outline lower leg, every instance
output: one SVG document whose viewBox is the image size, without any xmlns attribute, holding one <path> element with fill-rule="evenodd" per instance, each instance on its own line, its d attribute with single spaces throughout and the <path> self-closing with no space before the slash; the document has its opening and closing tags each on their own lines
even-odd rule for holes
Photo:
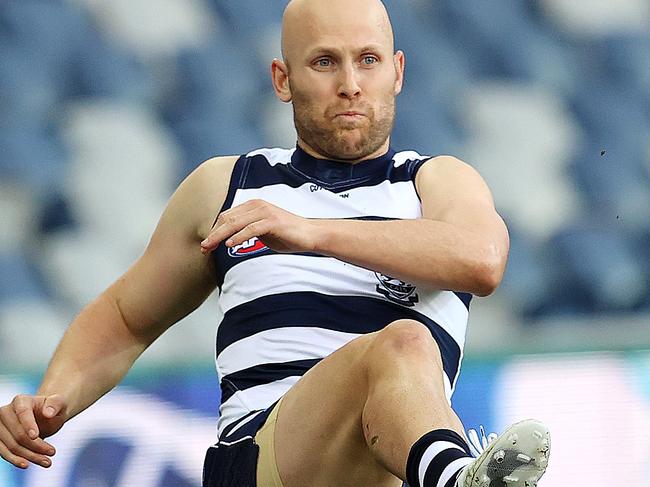
<svg viewBox="0 0 650 487">
<path fill-rule="evenodd" d="M 412 321 L 394 323 L 378 334 L 366 353 L 368 392 L 362 415 L 364 435 L 370 451 L 380 464 L 399 478 L 406 480 L 406 468 L 410 450 L 418 440 L 431 431 L 445 429 L 455 431 L 461 438 L 464 434 L 462 423 L 449 405 L 444 391 L 442 363 L 439 350 L 429 331 L 424 326 Z"/>
</svg>

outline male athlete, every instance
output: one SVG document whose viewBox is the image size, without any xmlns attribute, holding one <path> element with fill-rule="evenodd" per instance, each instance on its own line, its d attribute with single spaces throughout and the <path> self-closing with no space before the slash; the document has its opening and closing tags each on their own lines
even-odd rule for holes
<svg viewBox="0 0 650 487">
<path fill-rule="evenodd" d="M 84 309 L 65 332 L 35 396 L 21 395 L 0 410 L 0 456 L 23 469 L 29 462 L 48 467 L 55 449 L 44 440 L 118 384 L 139 355 L 165 330 L 200 305 L 218 287 L 224 316 L 217 335 L 217 363 L 222 389 L 218 443 L 208 450 L 204 470 L 204 487 L 398 487 L 405 481 L 412 487 L 533 487 L 546 468 L 550 441 L 547 428 L 532 419 L 514 425 L 473 458 L 460 421 L 449 405 L 461 361 L 470 295 L 488 296 L 500 283 L 507 259 L 508 233 L 483 180 L 470 166 L 450 156 L 424 157 L 412 151 L 394 152 L 389 145 L 396 97 L 403 87 L 404 54 L 394 50 L 391 23 L 380 0 L 291 0 L 283 17 L 282 60 L 273 60 L 271 71 L 276 96 L 293 105 L 298 141 L 295 150 L 261 149 L 240 157 L 218 157 L 205 162 L 183 182 L 172 197 L 143 255 L 126 273 Z"/>
</svg>

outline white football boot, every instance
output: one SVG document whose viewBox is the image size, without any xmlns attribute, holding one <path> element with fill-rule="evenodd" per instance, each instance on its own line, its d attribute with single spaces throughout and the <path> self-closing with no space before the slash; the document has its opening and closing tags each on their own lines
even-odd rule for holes
<svg viewBox="0 0 650 487">
<path fill-rule="evenodd" d="M 545 471 L 547 466 L 550 452 L 550 434 L 548 428 L 539 421 L 529 419 L 514 424 L 498 437 L 492 434 L 487 437 L 481 427 L 481 441 L 474 430 L 469 430 L 470 446 L 472 451 L 479 454 L 475 460 L 461 471 L 455 485 L 457 487 L 536 487 L 538 481 Z"/>
</svg>

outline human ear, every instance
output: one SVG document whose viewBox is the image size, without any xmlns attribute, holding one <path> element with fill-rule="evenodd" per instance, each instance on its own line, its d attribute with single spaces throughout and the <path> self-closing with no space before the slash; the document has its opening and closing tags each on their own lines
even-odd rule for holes
<svg viewBox="0 0 650 487">
<path fill-rule="evenodd" d="M 271 65 L 271 73 L 273 86 L 277 97 L 282 101 L 286 103 L 290 102 L 292 98 L 289 81 L 288 67 L 287 64 L 278 59 L 274 59 Z"/>
<path fill-rule="evenodd" d="M 405 57 L 403 51 L 397 51 L 393 57 L 393 60 L 395 68 L 396 76 L 394 88 L 394 94 L 397 95 L 401 92 L 403 86 L 405 65 Z"/>
</svg>

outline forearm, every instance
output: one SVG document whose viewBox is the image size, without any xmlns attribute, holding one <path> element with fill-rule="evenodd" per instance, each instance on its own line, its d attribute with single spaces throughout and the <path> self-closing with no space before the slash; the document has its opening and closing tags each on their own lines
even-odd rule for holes
<svg viewBox="0 0 650 487">
<path fill-rule="evenodd" d="M 386 221 L 332 220 L 314 220 L 318 233 L 316 252 L 416 284 L 439 289 L 448 289 L 461 292 L 467 292 L 483 296 L 491 293 L 501 280 L 505 264 L 505 257 L 499 253 L 499 246 L 483 236 L 444 222 L 426 219 Z"/>
<path fill-rule="evenodd" d="M 43 395 L 60 394 L 65 397 L 68 408 L 66 415 L 68 419 L 74 416 L 88 407 L 118 384 L 126 374 L 133 363 L 146 347 L 148 343 L 132 333 L 126 323 L 115 300 L 108 293 L 104 293 L 85 308 L 71 324 L 61 340 L 47 369 L 38 393 Z"/>
</svg>

